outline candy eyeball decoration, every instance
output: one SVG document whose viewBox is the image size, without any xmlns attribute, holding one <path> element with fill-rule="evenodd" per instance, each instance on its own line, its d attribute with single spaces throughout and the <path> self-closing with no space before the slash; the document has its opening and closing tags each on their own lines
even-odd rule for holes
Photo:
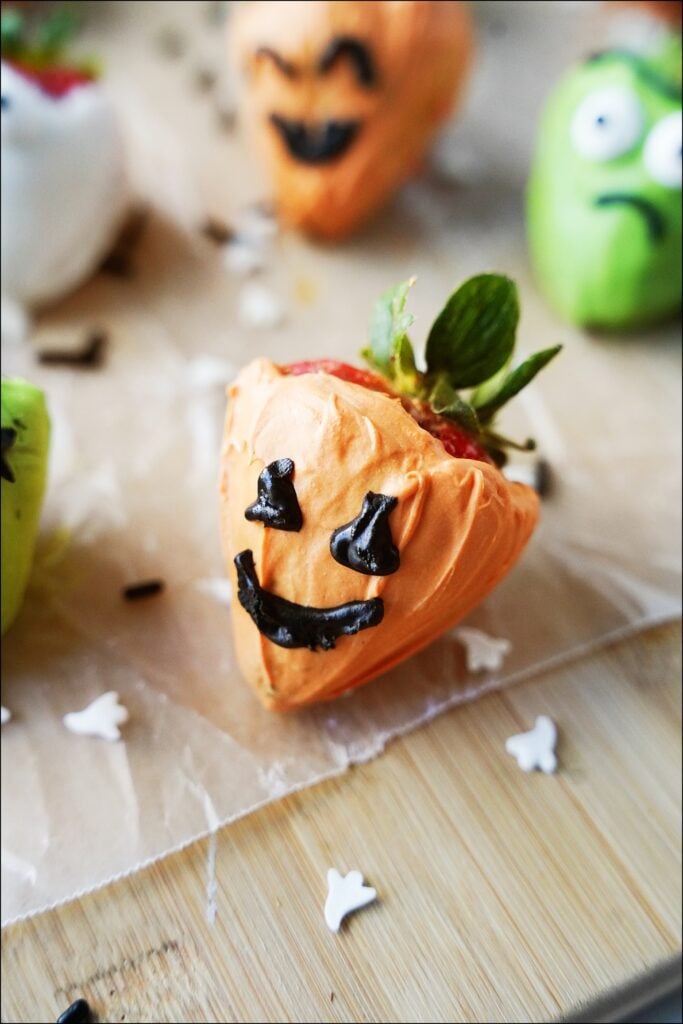
<svg viewBox="0 0 683 1024">
<path fill-rule="evenodd" d="M 645 119 L 645 113 L 638 97 L 628 89 L 612 87 L 589 93 L 577 109 L 571 122 L 571 139 L 576 151 L 588 160 L 607 161 L 629 152 L 642 137 Z"/>
<path fill-rule="evenodd" d="M 646 141 L 644 153 L 644 160 L 646 168 L 653 180 L 668 188 L 680 189 L 683 172 L 683 121 L 680 112 L 673 112 L 661 120 L 650 133 Z"/>
<path fill-rule="evenodd" d="M 372 319 L 370 347 L 365 353 L 371 372 L 326 358 L 282 367 L 262 358 L 246 366 L 230 389 L 221 464 L 221 526 L 223 546 L 233 583 L 232 615 L 235 647 L 242 672 L 266 707 L 282 711 L 333 698 L 390 669 L 458 622 L 510 571 L 528 541 L 538 518 L 538 498 L 530 486 L 508 482 L 500 471 L 506 442 L 492 424 L 497 412 L 555 356 L 557 347 L 537 353 L 510 371 L 518 313 L 516 289 L 507 278 L 483 274 L 467 282 L 453 294 L 428 335 L 426 373 L 418 371 L 406 332 L 412 319 L 404 310 L 410 281 L 388 291 L 378 302 Z M 467 401 L 457 389 L 468 388 Z"/>
<path fill-rule="evenodd" d="M 43 392 L 28 382 L 20 379 L 3 379 L 1 383 L 2 478 L 1 484 L 2 496 L 2 633 L 10 626 L 20 609 L 31 568 L 46 481 L 50 430 L 50 424 Z"/>
<path fill-rule="evenodd" d="M 471 23 L 465 5 L 449 0 L 387 0 L 290 2 L 281 0 L 249 4 L 235 13 L 230 24 L 232 57 L 244 76 L 242 114 L 270 178 L 281 220 L 318 237 L 334 239 L 350 234 L 388 199 L 404 180 L 418 169 L 432 136 L 457 99 L 469 69 L 473 47 Z"/>
<path fill-rule="evenodd" d="M 657 57 L 617 49 L 598 54 L 570 73 L 551 96 L 543 116 L 528 194 L 528 231 L 531 256 L 538 282 L 563 317 L 583 327 L 610 330 L 630 329 L 677 313 L 681 302 L 682 197 L 681 192 L 681 95 L 680 40 L 668 37 Z"/>
<path fill-rule="evenodd" d="M 2 300 L 28 309 L 55 300 L 81 283 L 94 271 L 112 245 L 126 211 L 128 200 L 123 149 L 116 115 L 110 98 L 91 72 L 60 63 L 35 62 L 29 50 L 1 62 L 1 146 L 3 179 L 1 211 Z"/>
</svg>

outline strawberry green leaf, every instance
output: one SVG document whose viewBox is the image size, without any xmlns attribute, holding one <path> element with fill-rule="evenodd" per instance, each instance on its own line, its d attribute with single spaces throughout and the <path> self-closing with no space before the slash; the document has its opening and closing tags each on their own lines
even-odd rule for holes
<svg viewBox="0 0 683 1024">
<path fill-rule="evenodd" d="M 528 384 L 530 383 L 540 370 L 544 367 L 558 354 L 563 346 L 559 345 L 536 353 L 528 358 L 507 375 L 497 392 L 482 403 L 478 401 L 476 393 L 472 397 L 481 423 L 488 423 L 497 411 Z"/>
<path fill-rule="evenodd" d="M 480 429 L 477 414 L 473 408 L 459 396 L 457 392 L 453 389 L 446 378 L 441 376 L 428 397 L 429 404 L 435 413 L 455 421 L 467 431 L 475 437 L 479 435 Z"/>
<path fill-rule="evenodd" d="M 469 279 L 453 293 L 432 326 L 427 342 L 426 356 L 429 373 L 445 372 L 454 388 L 473 387 L 486 381 L 503 367 L 513 351 L 519 314 L 519 308 L 516 285 L 509 278 L 494 274 L 482 274 Z"/>
<path fill-rule="evenodd" d="M 468 399 L 471 405 L 478 408 L 484 405 L 499 391 L 509 372 L 512 359 L 512 353 L 510 357 L 504 364 L 495 374 L 472 391 Z"/>
<path fill-rule="evenodd" d="M 71 9 L 63 9 L 55 12 L 40 25 L 36 38 L 35 47 L 41 58 L 45 61 L 56 59 L 64 48 L 74 35 L 78 26 L 77 17 Z"/>
<path fill-rule="evenodd" d="M 404 333 L 397 338 L 394 344 L 394 353 L 392 357 L 390 369 L 392 384 L 400 394 L 415 396 L 421 391 L 421 375 L 416 366 L 412 346 L 406 334 Z"/>
<path fill-rule="evenodd" d="M 362 352 L 365 359 L 375 368 L 386 374 L 391 374 L 391 362 L 398 342 L 403 338 L 407 339 L 406 333 L 415 318 L 405 311 L 408 292 L 416 278 L 412 278 L 386 290 L 373 307 L 370 323 L 370 347 Z"/>
<path fill-rule="evenodd" d="M 20 12 L 12 8 L 3 9 L 0 18 L 0 46 L 2 55 L 6 57 L 16 56 L 21 50 L 23 44 L 24 26 L 24 19 Z"/>
</svg>

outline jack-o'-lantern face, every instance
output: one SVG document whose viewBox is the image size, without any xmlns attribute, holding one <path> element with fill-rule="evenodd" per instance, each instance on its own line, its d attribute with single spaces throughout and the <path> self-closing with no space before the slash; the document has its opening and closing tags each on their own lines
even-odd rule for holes
<svg viewBox="0 0 683 1024">
<path fill-rule="evenodd" d="M 290 377 L 264 358 L 246 366 L 231 388 L 222 460 L 221 511 L 223 544 L 234 582 L 233 618 L 236 652 L 242 671 L 267 707 L 283 710 L 334 697 L 378 674 L 420 649 L 474 608 L 511 568 L 528 540 L 537 519 L 537 498 L 527 486 L 508 483 L 494 465 L 449 455 L 439 441 L 421 428 L 394 397 L 321 373 Z"/>
<path fill-rule="evenodd" d="M 261 633 L 275 644 L 286 648 L 333 649 L 338 638 L 380 624 L 384 611 L 382 598 L 353 601 L 340 605 L 320 608 L 292 602 L 265 590 L 259 583 L 251 549 L 245 549 L 235 556 L 239 601 Z M 387 576 L 399 569 L 400 555 L 392 539 L 388 518 L 398 499 L 369 491 L 363 498 L 361 510 L 351 521 L 335 529 L 330 536 L 330 554 L 339 564 L 364 575 Z M 262 522 L 265 528 L 296 532 L 302 529 L 303 518 L 292 479 L 295 467 L 292 459 L 284 458 L 271 463 L 258 476 L 258 499 L 245 510 L 246 520 Z"/>
<path fill-rule="evenodd" d="M 448 111 L 470 62 L 471 31 L 467 13 L 459 3 L 406 0 L 367 0 L 363 2 L 278 2 L 257 3 L 236 13 L 232 41 L 238 63 L 245 72 L 244 112 L 247 125 L 255 136 L 271 176 L 280 213 L 285 221 L 324 237 L 345 235 L 364 219 L 416 168 L 436 127 Z"/>
</svg>

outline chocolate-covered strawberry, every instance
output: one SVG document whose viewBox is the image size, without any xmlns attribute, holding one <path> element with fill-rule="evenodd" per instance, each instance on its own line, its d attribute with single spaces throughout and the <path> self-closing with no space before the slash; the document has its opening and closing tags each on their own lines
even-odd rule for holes
<svg viewBox="0 0 683 1024">
<path fill-rule="evenodd" d="M 511 569 L 532 533 L 538 514 L 538 498 L 529 486 L 508 482 L 498 468 L 510 443 L 494 427 L 496 412 L 558 352 L 557 347 L 540 352 L 510 370 L 519 311 L 514 283 L 497 275 L 482 275 L 467 282 L 453 294 L 430 330 L 424 372 L 417 369 L 407 332 L 412 320 L 405 308 L 410 281 L 388 291 L 374 308 L 366 370 L 328 359 L 279 366 L 259 358 L 244 369 L 231 388 L 222 456 L 221 505 L 223 544 L 235 583 L 233 609 L 235 643 L 241 668 L 267 707 L 284 710 L 332 698 L 378 675 L 422 647 L 466 615 Z"/>
<path fill-rule="evenodd" d="M 93 68 L 70 62 L 63 52 L 67 23 L 50 21 L 33 37 L 17 12 L 3 9 L 1 82 L 2 170 L 3 175 L 1 225 L 3 303 L 13 304 L 18 315 L 6 321 L 22 323 L 22 312 L 57 298 L 79 284 L 98 266 L 112 244 L 127 209 L 128 197 L 122 144 L 113 104 L 98 80 Z"/>
<path fill-rule="evenodd" d="M 20 608 L 31 568 L 46 480 L 50 431 L 50 424 L 43 392 L 25 380 L 17 379 L 2 379 L 1 386 L 2 556 L 2 633 L 11 624 Z"/>
</svg>

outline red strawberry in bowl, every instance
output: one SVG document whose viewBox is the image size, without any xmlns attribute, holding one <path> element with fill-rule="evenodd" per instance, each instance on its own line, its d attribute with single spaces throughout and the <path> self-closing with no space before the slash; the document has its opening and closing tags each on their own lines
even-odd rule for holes
<svg viewBox="0 0 683 1024">
<path fill-rule="evenodd" d="M 243 672 L 267 707 L 284 710 L 335 697 L 382 673 L 421 648 L 468 613 L 512 568 L 534 529 L 538 513 L 538 496 L 526 485 L 507 481 L 499 469 L 507 442 L 493 427 L 494 414 L 558 352 L 557 347 L 535 354 L 510 371 L 518 314 L 516 288 L 507 278 L 482 274 L 457 289 L 432 327 L 427 344 L 425 372 L 417 369 L 407 334 L 411 319 L 404 309 L 410 281 L 386 293 L 374 309 L 367 371 L 328 358 L 281 366 L 259 358 L 244 369 L 231 387 L 222 456 L 221 511 L 223 546 L 234 576 L 233 622 L 236 650 Z"/>
</svg>

